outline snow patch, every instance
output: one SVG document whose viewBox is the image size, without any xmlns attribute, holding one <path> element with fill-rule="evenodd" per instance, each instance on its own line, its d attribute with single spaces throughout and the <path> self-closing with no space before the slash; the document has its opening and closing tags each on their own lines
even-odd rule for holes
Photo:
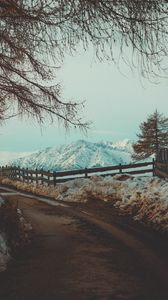
<svg viewBox="0 0 168 300">
<path fill-rule="evenodd" d="M 98 199 L 104 201 L 111 201 L 115 207 L 127 214 L 129 214 L 136 220 L 154 226 L 157 230 L 168 231 L 168 180 L 160 179 L 156 177 L 136 177 L 125 174 L 119 174 L 112 177 L 110 176 L 104 177 L 98 176 L 94 176 L 90 178 L 80 178 L 63 183 L 57 184 L 57 186 L 47 187 L 47 186 L 24 183 L 17 181 L 12 181 L 6 178 L 2 180 L 2 183 L 15 186 L 16 188 L 31 192 L 37 195 L 49 196 L 57 200 L 73 202 L 75 201 L 84 202 L 88 201 L 90 199 Z"/>
</svg>

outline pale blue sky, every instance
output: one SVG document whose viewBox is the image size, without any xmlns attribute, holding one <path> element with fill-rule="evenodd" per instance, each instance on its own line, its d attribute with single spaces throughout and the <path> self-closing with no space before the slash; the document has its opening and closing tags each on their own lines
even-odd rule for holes
<svg viewBox="0 0 168 300">
<path fill-rule="evenodd" d="M 2 126 L 0 130 L 1 139 L 0 150 L 11 151 L 32 151 L 50 146 L 56 146 L 80 139 L 86 139 L 92 141 L 108 140 L 115 141 L 126 138 L 135 139 L 138 131 L 139 125 L 150 114 L 157 108 L 159 112 L 163 113 L 168 116 L 168 103 L 167 99 L 168 91 L 168 79 L 160 79 L 160 83 L 153 84 L 146 80 L 141 82 L 137 72 L 131 73 L 129 69 L 121 63 L 120 68 L 123 74 L 119 70 L 113 63 L 102 63 L 93 61 L 92 55 L 88 52 L 72 57 L 67 56 L 62 69 L 58 72 L 57 79 L 63 85 L 63 95 L 68 99 L 79 99 L 79 101 L 86 100 L 86 105 L 83 114 L 86 120 L 91 120 L 93 123 L 86 137 L 79 130 L 66 133 L 62 126 L 57 123 L 51 124 L 46 123 L 42 129 L 36 123 L 31 120 L 20 121 L 16 119 L 12 119 Z"/>
</svg>

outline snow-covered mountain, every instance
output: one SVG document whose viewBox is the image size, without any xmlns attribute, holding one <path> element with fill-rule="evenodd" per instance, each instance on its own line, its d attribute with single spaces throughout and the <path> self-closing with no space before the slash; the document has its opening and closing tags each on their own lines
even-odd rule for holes
<svg viewBox="0 0 168 300">
<path fill-rule="evenodd" d="M 3 166 L 9 164 L 9 161 L 12 161 L 18 158 L 24 157 L 31 154 L 33 152 L 16 152 L 4 151 L 0 151 L 0 165 Z"/>
<path fill-rule="evenodd" d="M 59 147 L 60 148 L 53 147 L 49 147 L 43 150 L 34 153 L 28 156 L 11 161 L 10 165 L 24 167 L 22 168 L 37 169 L 42 169 L 49 170 L 53 171 L 75 169 L 103 166 L 107 166 L 114 165 L 129 163 L 131 160 L 132 146 L 130 140 L 124 140 L 120 142 L 116 143 L 108 142 L 99 142 L 97 143 L 87 142 L 83 140 L 78 141 L 68 145 Z"/>
</svg>

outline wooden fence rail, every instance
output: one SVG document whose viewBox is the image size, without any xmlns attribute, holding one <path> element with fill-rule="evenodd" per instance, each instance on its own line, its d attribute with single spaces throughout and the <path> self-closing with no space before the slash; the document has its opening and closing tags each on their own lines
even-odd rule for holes
<svg viewBox="0 0 168 300">
<path fill-rule="evenodd" d="M 154 176 L 155 170 L 155 164 L 154 160 L 151 162 L 141 163 L 122 165 L 111 166 L 105 167 L 88 168 L 68 171 L 62 171 L 54 172 L 43 170 L 31 170 L 18 167 L 4 166 L 6 167 L 0 167 L 0 176 L 6 177 L 30 183 L 53 185 L 55 186 L 58 183 L 63 182 L 77 178 L 87 178 L 91 176 L 97 175 L 106 176 L 113 176 L 120 173 L 129 174 L 134 174 L 132 175 L 139 174 L 152 173 Z"/>
</svg>

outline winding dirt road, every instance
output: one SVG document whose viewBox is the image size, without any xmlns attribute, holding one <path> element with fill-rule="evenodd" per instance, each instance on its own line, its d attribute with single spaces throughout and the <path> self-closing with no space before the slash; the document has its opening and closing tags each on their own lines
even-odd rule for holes
<svg viewBox="0 0 168 300">
<path fill-rule="evenodd" d="M 32 197 L 17 193 L 1 189 L 1 196 L 18 202 L 18 206 L 23 211 L 25 218 L 33 225 L 33 239 L 31 244 L 12 259 L 8 267 L 7 271 L 0 273 L 0 300 L 97 300 L 168 300 L 168 261 L 167 257 L 168 243 L 165 238 L 161 238 L 153 232 L 144 228 L 117 214 L 113 207 L 102 202 L 91 201 L 87 204 L 69 204 L 62 207 L 59 203 L 54 206 L 50 204 L 39 201 L 37 197 Z"/>
</svg>

